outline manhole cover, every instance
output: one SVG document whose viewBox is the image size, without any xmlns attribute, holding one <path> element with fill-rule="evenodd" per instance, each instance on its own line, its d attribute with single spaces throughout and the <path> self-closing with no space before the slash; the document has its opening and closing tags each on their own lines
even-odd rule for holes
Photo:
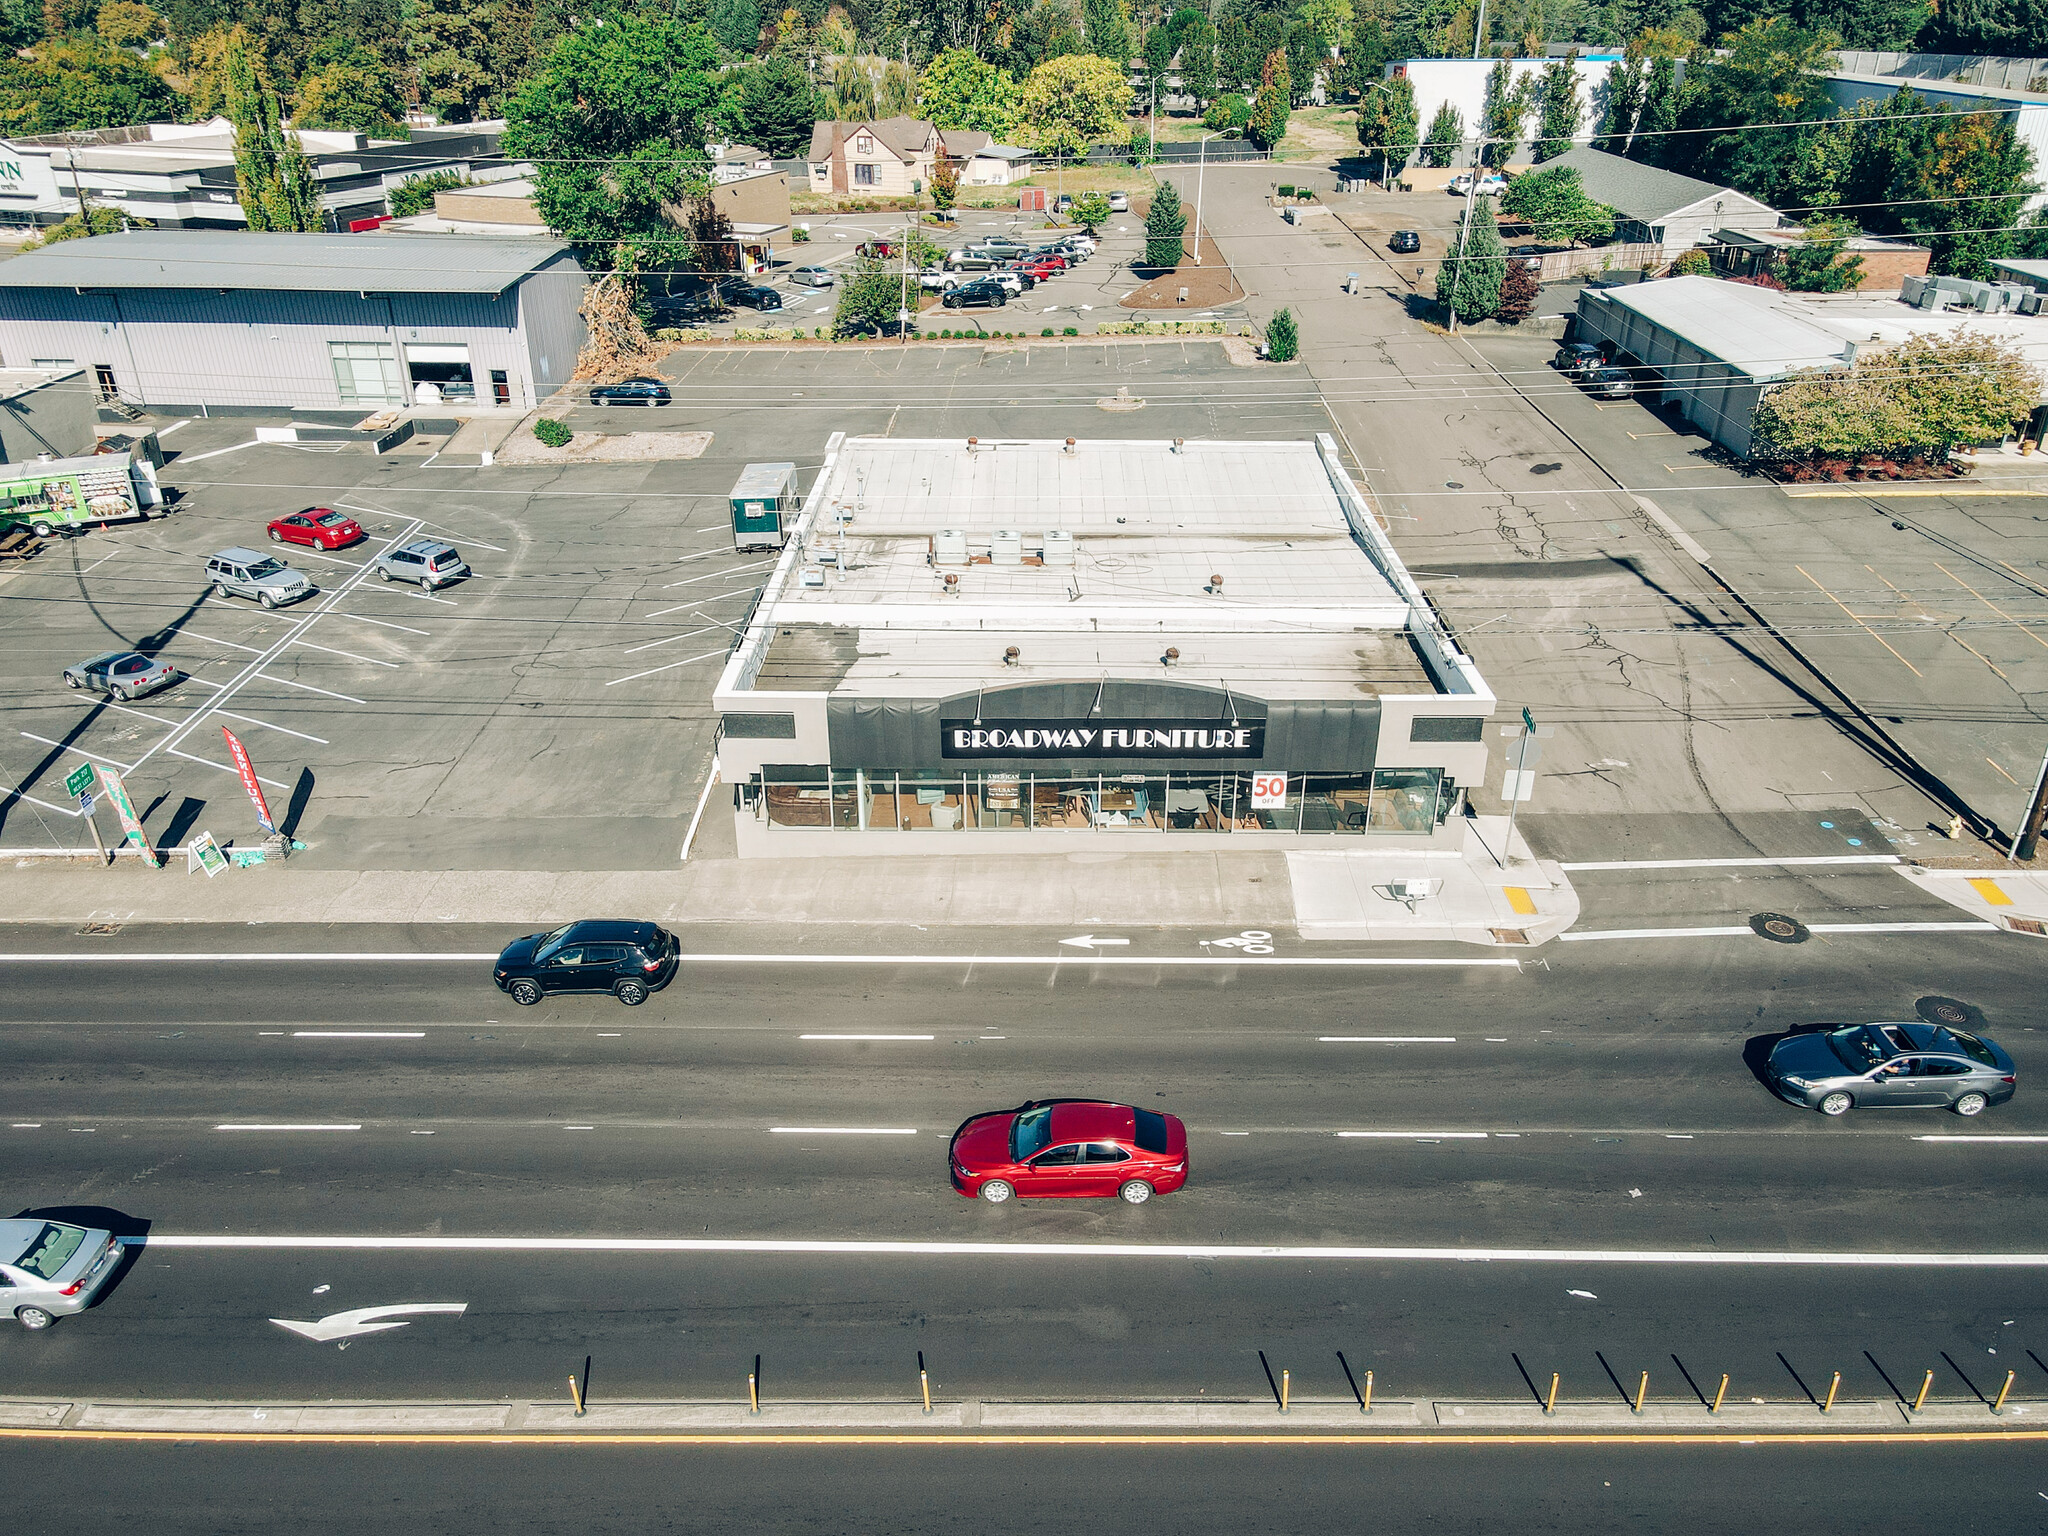
<svg viewBox="0 0 2048 1536">
<path fill-rule="evenodd" d="M 1975 1030 L 1983 1028 L 1984 1017 L 1977 1007 L 1957 999 L 1938 995 L 1922 997 L 1916 1001 L 1915 1010 L 1920 1018 L 1932 1024 Z"/>
<path fill-rule="evenodd" d="M 122 925 L 118 923 L 102 922 L 91 922 L 76 931 L 79 936 L 113 936 L 122 931 Z"/>
<path fill-rule="evenodd" d="M 1803 943 L 1811 936 L 1807 927 L 1796 919 L 1786 915 L 1773 913 L 1764 913 L 1751 916 L 1748 921 L 1750 928 L 1760 936 L 1775 942 L 1790 944 Z"/>
</svg>

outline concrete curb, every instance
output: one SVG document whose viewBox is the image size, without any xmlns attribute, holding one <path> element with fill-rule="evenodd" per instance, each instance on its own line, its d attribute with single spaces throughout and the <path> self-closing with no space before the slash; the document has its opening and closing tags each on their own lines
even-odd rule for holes
<svg viewBox="0 0 2048 1536">
<path fill-rule="evenodd" d="M 2048 872 L 2027 871 L 2007 867 L 1942 869 L 1902 863 L 1895 870 L 1925 894 L 1944 901 L 2007 932 L 2048 937 Z"/>
<path fill-rule="evenodd" d="M 535 1436 L 816 1431 L 1086 1431 L 1108 1435 L 1143 1431 L 1300 1433 L 1306 1438 L 1340 1430 L 1350 1436 L 1412 1431 L 1589 1433 L 1832 1434 L 1925 1431 L 2044 1431 L 2048 1404 L 2013 1403 L 1997 1416 L 1983 1403 L 1932 1403 L 1919 1412 L 1895 1401 L 1842 1401 L 1824 1415 L 1813 1403 L 1729 1403 L 1716 1415 L 1696 1402 L 1647 1404 L 1640 1414 L 1618 1402 L 1560 1403 L 1551 1414 L 1534 1402 L 1376 1400 L 1369 1415 L 1353 1400 L 1294 1400 L 1284 1415 L 1270 1398 L 1250 1401 L 1168 1400 L 1120 1402 L 934 1401 L 928 1414 L 917 1401 L 770 1402 L 754 1415 L 739 1401 L 652 1401 L 591 1404 L 581 1417 L 569 1402 L 216 1403 L 0 1401 L 0 1432 L 157 1436 Z"/>
</svg>

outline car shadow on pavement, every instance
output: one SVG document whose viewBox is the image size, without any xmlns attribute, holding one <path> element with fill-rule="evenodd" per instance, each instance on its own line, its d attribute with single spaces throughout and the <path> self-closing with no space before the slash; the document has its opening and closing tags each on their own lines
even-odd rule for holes
<svg viewBox="0 0 2048 1536">
<path fill-rule="evenodd" d="M 1800 1025 L 1770 1034 L 1753 1036 L 1745 1043 L 1743 1059 L 1758 1083 L 1773 1092 L 1767 1068 L 1770 1053 L 1781 1041 L 1798 1036 L 1826 1031 L 1840 1027 L 1839 1022 L 1821 1022 Z"/>
<path fill-rule="evenodd" d="M 113 1271 L 97 1289 L 88 1308 L 97 1308 L 117 1289 L 138 1260 L 153 1223 L 150 1219 L 131 1215 L 115 1208 L 89 1205 L 36 1207 L 22 1210 L 12 1219 L 49 1221 L 108 1231 L 123 1242 L 123 1253 Z"/>
</svg>

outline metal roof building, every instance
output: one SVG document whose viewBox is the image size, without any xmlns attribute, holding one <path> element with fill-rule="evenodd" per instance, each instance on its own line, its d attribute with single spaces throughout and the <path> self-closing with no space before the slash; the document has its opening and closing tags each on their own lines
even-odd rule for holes
<svg viewBox="0 0 2048 1536">
<path fill-rule="evenodd" d="M 1443 628 L 1339 461 L 1333 441 L 904 440 L 834 436 L 796 527 L 718 686 L 721 780 L 731 785 L 741 854 L 980 852 L 992 846 L 1050 851 L 1099 845 L 1101 835 L 1153 837 L 1153 847 L 1194 847 L 1369 835 L 1454 846 L 1461 833 L 1444 821 L 1487 764 L 1482 729 L 1495 701 L 1475 666 Z M 934 843 L 931 831 L 976 833 Z"/>
<path fill-rule="evenodd" d="M 1543 164 L 1539 170 L 1567 167 L 1578 170 L 1585 194 L 1617 211 L 1617 241 L 1660 245 L 1668 252 L 1681 251 L 1706 242 L 1715 229 L 1769 230 L 1781 223 L 1779 212 L 1746 194 L 1618 155 L 1579 145 Z"/>
<path fill-rule="evenodd" d="M 0 362 L 9 367 L 87 367 L 100 395 L 164 414 L 235 410 L 358 417 L 393 406 L 426 403 L 529 410 L 570 379 L 585 335 L 579 309 L 587 278 L 568 245 L 549 239 L 421 235 L 402 242 L 354 235 L 155 230 L 63 242 L 0 264 Z"/>
</svg>

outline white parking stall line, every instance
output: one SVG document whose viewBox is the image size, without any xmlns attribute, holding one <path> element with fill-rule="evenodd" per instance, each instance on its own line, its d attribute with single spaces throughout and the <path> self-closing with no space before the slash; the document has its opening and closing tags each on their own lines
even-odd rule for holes
<svg viewBox="0 0 2048 1536">
<path fill-rule="evenodd" d="M 1463 1140 L 1488 1139 L 1490 1133 L 1482 1132 L 1428 1130 L 1424 1131 L 1340 1131 L 1334 1134 L 1340 1139 L 1376 1139 L 1399 1140 L 1419 1139 L 1442 1140 Z"/>
<path fill-rule="evenodd" d="M 361 655 L 300 640 L 295 640 L 291 643 L 300 648 L 310 649 L 365 664 L 379 665 L 392 669 L 398 669 L 399 664 L 374 658 L 363 657 Z"/>
<path fill-rule="evenodd" d="M 100 566 L 115 558 L 123 551 L 118 547 L 83 569 L 80 575 L 89 574 Z"/>
<path fill-rule="evenodd" d="M 337 612 L 337 616 L 372 625 L 397 630 L 416 635 L 431 637 L 431 632 L 421 630 L 398 624 L 353 613 Z"/>
<path fill-rule="evenodd" d="M 319 1124 L 305 1123 L 283 1124 L 238 1124 L 216 1124 L 213 1129 L 219 1132 L 348 1132 L 361 1131 L 361 1123 L 339 1123 Z"/>
<path fill-rule="evenodd" d="M 416 592 L 410 595 L 416 600 L 422 600 L 447 606 L 460 606 L 452 600 L 440 598 L 425 592 Z"/>
<path fill-rule="evenodd" d="M 225 710 L 218 711 L 222 717 L 265 728 L 318 744 L 332 744 L 325 739 L 260 719 Z"/>
<path fill-rule="evenodd" d="M 609 687 L 625 682 L 635 680 L 716 657 L 726 656 L 728 647 L 721 647 L 716 650 L 656 668 L 608 681 L 604 686 Z"/>
<path fill-rule="evenodd" d="M 657 611 L 644 616 L 649 619 L 692 608 L 702 599 L 690 601 Z"/>
<path fill-rule="evenodd" d="M 703 551 L 679 557 L 673 563 L 679 563 L 706 558 L 727 552 L 720 549 L 715 549 L 708 551 Z"/>
<path fill-rule="evenodd" d="M 184 630 L 182 635 L 233 649 L 241 650 L 251 654 L 262 655 L 266 653 L 263 649 L 249 646 L 236 642 L 229 641 L 196 631 Z"/>
<path fill-rule="evenodd" d="M 231 765 L 225 765 L 173 748 L 168 751 L 167 755 L 212 768 L 225 773 L 239 774 L 239 770 Z M 258 775 L 259 782 L 282 791 L 292 790 L 292 785 L 264 778 Z"/>
<path fill-rule="evenodd" d="M 1683 869 L 1894 865 L 1901 862 L 1900 856 L 1891 854 L 1774 857 L 1713 858 L 1666 860 L 1579 862 L 1560 864 L 1560 868 L 1569 872 L 1587 872 Z"/>
<path fill-rule="evenodd" d="M 918 1132 L 913 1128 L 863 1128 L 841 1127 L 788 1127 L 778 1126 L 769 1128 L 769 1134 L 817 1135 L 915 1136 Z"/>
<path fill-rule="evenodd" d="M 88 753 L 81 748 L 40 736 L 23 730 L 20 735 L 37 743 L 59 749 L 94 762 L 105 762 L 124 771 L 132 771 L 132 765 L 117 760 L 103 754 Z"/>
<path fill-rule="evenodd" d="M 797 1038 L 803 1041 L 932 1041 L 936 1036 L 928 1034 L 836 1033 L 832 1034 L 800 1034 Z"/>
<path fill-rule="evenodd" d="M 245 442 L 232 445 L 224 448 L 197 454 L 182 454 L 177 462 L 181 465 L 199 462 L 259 445 L 260 440 L 253 438 Z"/>
<path fill-rule="evenodd" d="M 698 629 L 625 649 L 621 654 L 632 654 L 713 632 L 718 626 L 705 626 Z"/>
<path fill-rule="evenodd" d="M 46 801 L 27 793 L 18 787 L 10 792 L 0 793 L 0 806 L 18 800 L 49 812 L 75 819 L 82 817 L 83 813 L 77 806 L 66 806 Z"/>
<path fill-rule="evenodd" d="M 664 589 L 716 579 L 729 579 L 733 577 L 772 567 L 778 561 L 770 560 L 732 568 L 728 570 L 712 572 L 673 583 L 664 584 Z"/>
<path fill-rule="evenodd" d="M 291 553 L 295 555 L 311 558 L 359 570 L 364 567 L 359 563 L 345 560 L 307 548 L 294 546 Z"/>
<path fill-rule="evenodd" d="M 1386 1036 L 1347 1036 L 1343 1037 L 1317 1037 L 1319 1043 L 1456 1043 L 1456 1037 Z"/>
<path fill-rule="evenodd" d="M 317 693 L 353 704 L 364 705 L 368 701 L 315 686 L 276 677 L 266 672 L 257 674 L 264 681 Z"/>
</svg>

